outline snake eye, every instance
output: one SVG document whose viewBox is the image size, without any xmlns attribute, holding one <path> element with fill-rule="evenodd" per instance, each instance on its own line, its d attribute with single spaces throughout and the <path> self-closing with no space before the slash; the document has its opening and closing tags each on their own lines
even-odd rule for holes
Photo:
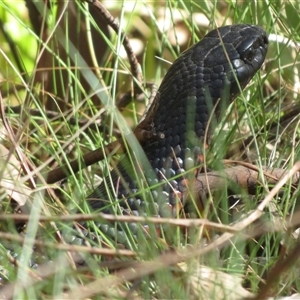
<svg viewBox="0 0 300 300">
<path fill-rule="evenodd" d="M 256 49 L 259 47 L 260 43 L 259 38 L 258 40 L 257 36 L 251 36 L 249 37 L 248 37 L 239 44 L 236 49 L 240 56 L 240 59 L 244 61 L 245 63 L 250 62 L 252 61 L 256 54 Z"/>
<path fill-rule="evenodd" d="M 246 61 L 251 62 L 253 59 L 255 55 L 255 52 L 253 47 L 249 47 L 251 48 L 246 49 L 241 56 L 241 59 L 245 61 L 246 63 Z"/>
</svg>

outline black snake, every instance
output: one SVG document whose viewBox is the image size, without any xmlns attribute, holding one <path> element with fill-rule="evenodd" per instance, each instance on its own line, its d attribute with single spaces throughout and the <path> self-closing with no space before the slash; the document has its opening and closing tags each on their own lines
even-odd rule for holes
<svg viewBox="0 0 300 300">
<path fill-rule="evenodd" d="M 118 214 L 173 217 L 178 215 L 178 206 L 184 209 L 190 179 L 195 179 L 195 172 L 185 172 L 197 167 L 203 146 L 203 138 L 205 134 L 212 111 L 218 120 L 220 116 L 220 102 L 224 106 L 230 103 L 247 84 L 260 68 L 264 61 L 268 46 L 268 39 L 265 32 L 260 27 L 246 24 L 241 24 L 221 27 L 210 32 L 199 42 L 187 50 L 173 63 L 163 80 L 156 96 L 145 118 L 141 125 L 151 132 L 151 138 L 142 144 L 141 147 L 124 156 L 113 171 L 87 199 L 91 209 L 110 214 Z M 114 224 L 101 222 L 97 224 L 104 242 L 112 241 L 130 248 L 135 245 L 141 228 L 144 232 L 151 230 L 150 226 L 133 223 L 118 223 Z M 69 234 L 65 233 L 65 241 L 75 244 L 84 242 L 83 235 L 88 235 L 89 231 L 83 230 L 80 236 L 73 231 Z M 30 267 L 38 266 L 33 256 Z M 18 252 L 15 248 L 12 253 L 13 257 L 18 257 Z M 131 161 L 137 155 L 140 159 Z M 93 240 L 96 235 L 91 235 Z"/>
<path fill-rule="evenodd" d="M 218 28 L 208 33 L 205 37 L 182 54 L 170 67 L 161 84 L 157 94 L 148 112 L 147 123 L 153 137 L 141 145 L 146 157 L 145 161 L 131 162 L 131 157 L 136 156 L 134 152 L 124 157 L 114 170 L 87 199 L 92 209 L 111 214 L 146 215 L 169 217 L 178 214 L 177 208 L 178 204 L 184 208 L 188 185 L 186 171 L 198 165 L 203 145 L 203 139 L 211 112 L 215 113 L 217 120 L 220 116 L 220 102 L 226 106 L 232 101 L 247 84 L 260 68 L 264 61 L 268 46 L 268 39 L 263 29 L 257 26 L 245 24 L 237 24 Z M 115 227 L 103 223 L 97 225 L 102 233 L 120 243 L 126 243 L 125 232 L 137 233 L 139 227 L 135 224 L 119 224 Z"/>
</svg>

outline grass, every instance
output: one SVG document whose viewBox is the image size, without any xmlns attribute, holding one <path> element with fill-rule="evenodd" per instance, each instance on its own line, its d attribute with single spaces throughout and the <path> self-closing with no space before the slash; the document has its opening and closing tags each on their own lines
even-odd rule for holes
<svg viewBox="0 0 300 300">
<path fill-rule="evenodd" d="M 28 186 L 32 192 L 29 198 L 20 196 L 32 206 L 30 220 L 22 234 L 24 246 L 20 248 L 20 230 L 13 221 L 5 220 L 5 216 L 12 213 L 11 200 L 7 196 L 8 188 L 1 183 L 3 191 L 1 199 L 0 250 L 0 269 L 3 278 L 2 291 L 7 298 L 15 299 L 54 298 L 60 299 L 83 298 L 135 298 L 242 299 L 241 295 L 249 296 L 245 290 L 241 290 L 241 284 L 252 294 L 262 295 L 264 282 L 281 259 L 289 255 L 297 245 L 293 230 L 274 230 L 278 220 L 297 220 L 299 188 L 287 183 L 264 210 L 252 239 L 245 239 L 237 230 L 223 247 L 216 238 L 223 233 L 188 225 L 189 238 L 185 238 L 178 226 L 168 224 L 160 225 L 165 234 L 162 239 L 156 238 L 154 223 L 149 221 L 150 240 L 140 233 L 144 227 L 137 225 L 139 242 L 135 244 L 131 227 L 123 229 L 129 234 L 115 238 L 125 239 L 129 249 L 114 250 L 115 243 L 108 238 L 103 225 L 100 230 L 91 219 L 88 227 L 93 228 L 94 238 L 89 241 L 95 248 L 70 248 L 66 251 L 59 232 L 63 232 L 65 241 L 72 235 L 72 222 L 58 219 L 79 209 L 83 213 L 91 213 L 84 199 L 119 160 L 119 155 L 106 155 L 103 161 L 69 176 L 67 181 L 50 185 L 45 182 L 41 174 L 74 159 L 80 160 L 83 154 L 113 142 L 120 135 L 127 139 L 129 146 L 142 156 L 136 141 L 128 141 L 126 134 L 137 125 L 148 103 L 149 89 L 144 90 L 146 97 L 141 101 L 134 101 L 120 113 L 115 106 L 121 95 L 131 88 L 130 69 L 126 58 L 121 55 L 120 35 L 110 34 L 88 14 L 87 22 L 95 30 L 87 40 L 72 40 L 72 34 L 80 32 L 80 27 L 71 16 L 63 18 L 66 42 L 59 51 L 56 11 L 67 9 L 63 5 L 59 8 L 52 2 L 47 21 L 50 43 L 43 41 L 33 31 L 23 3 L 0 2 L 1 20 L 6 24 L 4 28 L 17 47 L 21 64 L 17 64 L 5 35 L 0 34 L 2 60 L 0 60 L 2 106 L 22 105 L 21 113 L 5 112 L 9 126 L 2 124 L 3 143 L 14 172 L 2 168 L 0 178 L 10 174 L 15 187 L 17 182 Z M 228 166 L 223 162 L 224 157 L 254 164 L 261 170 L 262 166 L 276 167 L 288 170 L 299 160 L 299 131 L 298 76 L 299 3 L 290 1 L 263 1 L 234 2 L 212 1 L 122 2 L 103 2 L 114 16 L 118 16 L 123 29 L 128 36 L 142 42 L 144 47 L 138 54 L 145 81 L 154 81 L 158 86 L 169 65 L 186 48 L 199 40 L 214 27 L 234 23 L 249 23 L 261 25 L 270 35 L 270 45 L 265 65 L 228 110 L 221 131 L 215 131 L 214 138 L 206 157 L 208 167 L 219 171 Z M 229 196 L 227 190 L 217 191 L 207 198 L 207 206 L 202 216 L 208 220 L 231 226 L 232 230 L 268 196 L 273 187 L 262 176 L 252 195 L 235 184 L 230 187 L 238 197 Z M 291 295 L 299 290 L 297 257 L 294 257 L 294 265 L 287 270 L 280 268 L 271 295 L 276 296 Z M 37 64 L 35 43 L 49 53 L 49 68 L 56 68 L 51 91 L 38 82 L 45 57 Z M 77 50 L 84 46 L 98 61 L 93 60 L 97 73 L 85 67 Z M 76 268 L 71 253 L 81 253 L 88 265 Z M 93 130 L 83 127 L 79 121 L 85 119 L 89 124 L 101 118 L 101 126 Z M 20 261 L 18 269 L 12 264 L 13 258 L 6 254 L 8 249 L 13 249 L 12 256 L 17 254 Z M 32 253 L 32 244 L 35 239 L 48 244 Z M 38 222 L 39 214 L 57 218 L 49 222 Z M 38 270 L 27 268 L 32 259 L 43 266 Z M 111 249 L 109 259 L 100 245 L 100 240 Z M 90 42 L 103 36 L 102 49 Z M 86 12 L 84 6 L 80 4 L 76 17 Z M 71 83 L 63 89 L 59 83 L 67 81 Z M 46 114 L 50 110 L 56 112 L 57 116 Z M 72 61 L 77 61 L 81 68 L 72 65 Z M 212 281 L 204 281 L 205 273 Z M 64 55 L 64 47 L 68 50 L 69 56 Z M 150 193 L 147 186 L 141 192 Z M 249 222 L 248 230 L 256 225 Z M 110 201 L 116 203 L 112 192 Z M 93 216 L 93 220 L 102 221 L 99 217 Z M 34 177 L 25 170 L 33 170 Z M 35 116 L 30 109 L 40 112 Z M 235 279 L 238 274 L 243 282 Z M 15 25 L 19 32 L 12 31 Z M 29 79 L 24 81 L 24 72 Z M 25 188 L 21 185 L 21 195 Z M 267 228 L 262 235 L 257 234 Z M 233 205 L 238 198 L 239 204 Z"/>
</svg>

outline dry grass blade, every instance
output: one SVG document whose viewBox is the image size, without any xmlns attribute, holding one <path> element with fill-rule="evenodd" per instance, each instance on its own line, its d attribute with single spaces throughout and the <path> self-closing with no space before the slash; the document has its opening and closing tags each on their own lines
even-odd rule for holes
<svg viewBox="0 0 300 300">
<path fill-rule="evenodd" d="M 21 206 L 25 204 L 32 192 L 32 190 L 25 185 L 20 178 L 20 173 L 22 172 L 22 168 L 19 162 L 14 155 L 10 153 L 11 152 L 0 143 L 0 158 L 1 174 L 0 187 L 5 190 L 6 194 L 12 198 Z"/>
</svg>

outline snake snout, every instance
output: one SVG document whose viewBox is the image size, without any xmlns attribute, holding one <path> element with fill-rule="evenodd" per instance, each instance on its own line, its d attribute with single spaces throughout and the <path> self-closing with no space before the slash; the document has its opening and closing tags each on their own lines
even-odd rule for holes
<svg viewBox="0 0 300 300">
<path fill-rule="evenodd" d="M 268 39 L 266 34 L 263 29 L 257 26 L 251 26 L 247 28 L 246 27 L 242 35 L 242 39 L 236 47 L 236 50 L 239 55 L 239 58 L 232 61 L 232 65 L 235 70 L 236 76 L 238 80 L 241 87 L 244 88 L 257 71 L 260 69 L 265 59 L 268 48 Z M 233 83 L 234 94 L 239 93 L 239 87 Z"/>
</svg>

